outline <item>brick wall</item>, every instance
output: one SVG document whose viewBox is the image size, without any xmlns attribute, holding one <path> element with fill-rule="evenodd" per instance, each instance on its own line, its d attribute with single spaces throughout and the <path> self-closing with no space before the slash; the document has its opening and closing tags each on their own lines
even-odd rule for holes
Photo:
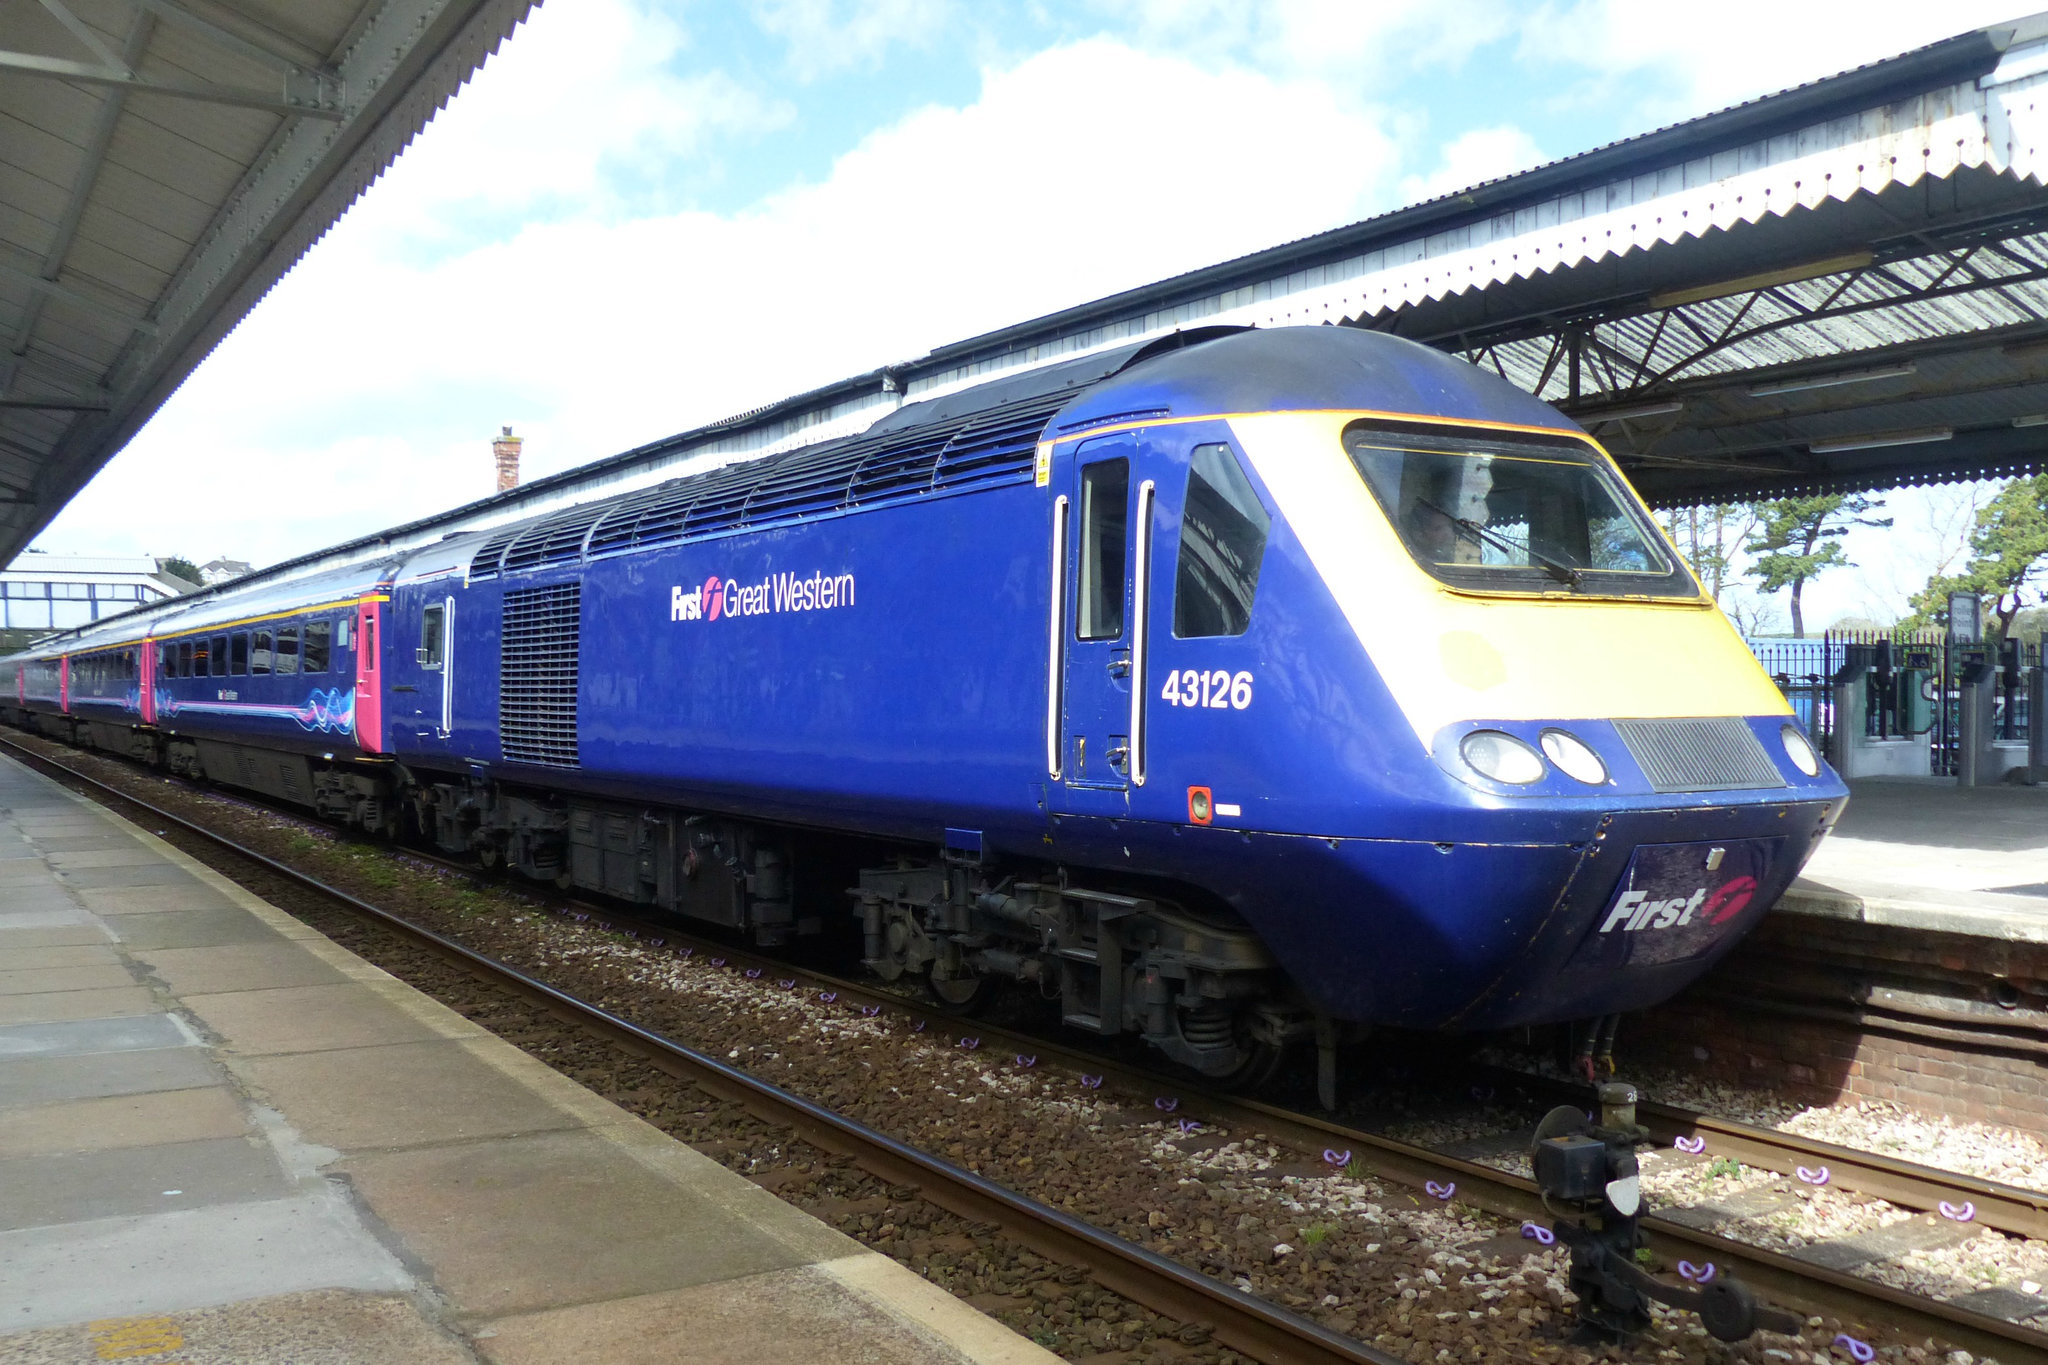
<svg viewBox="0 0 2048 1365">
<path fill-rule="evenodd" d="M 2048 1055 L 2028 1052 L 2015 1038 L 2048 1042 L 2048 1031 L 2038 1027 L 2044 979 L 2048 979 L 2048 946 L 1910 930 L 1780 912 L 1701 982 L 1669 1004 L 1624 1021 L 1617 1060 L 1661 1063 L 1709 1079 L 1777 1091 L 1804 1102 L 1829 1103 L 1867 1099 L 1894 1101 L 1922 1111 L 2048 1131 Z M 1960 1017 L 1947 1021 L 1903 1017 L 1850 1020 L 1816 1017 L 1908 999 Z M 2001 1041 L 1974 1041 L 1966 1015 L 1982 1016 L 2006 1029 Z M 1921 1036 L 1924 1029 L 1954 1037 Z"/>
</svg>

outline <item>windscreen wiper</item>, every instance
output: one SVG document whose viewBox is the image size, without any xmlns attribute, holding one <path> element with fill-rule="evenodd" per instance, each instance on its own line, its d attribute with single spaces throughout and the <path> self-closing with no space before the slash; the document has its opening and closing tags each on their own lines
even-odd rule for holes
<svg viewBox="0 0 2048 1365">
<path fill-rule="evenodd" d="M 1427 499 L 1417 499 L 1418 504 L 1438 514 L 1474 542 L 1491 546 L 1509 555 L 1523 555 L 1536 562 L 1552 578 L 1576 589 L 1582 585 L 1582 573 L 1580 569 L 1525 545 L 1519 545 L 1475 521 L 1454 515 Z"/>
</svg>

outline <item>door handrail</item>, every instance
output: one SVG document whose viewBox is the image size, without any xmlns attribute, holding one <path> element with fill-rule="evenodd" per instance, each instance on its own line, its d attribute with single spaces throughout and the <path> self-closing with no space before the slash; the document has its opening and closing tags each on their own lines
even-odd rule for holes
<svg viewBox="0 0 2048 1365">
<path fill-rule="evenodd" d="M 1055 499 L 1051 544 L 1051 585 L 1049 619 L 1046 750 L 1049 777 L 1056 781 L 1062 777 L 1062 749 L 1061 703 L 1063 678 L 1064 605 L 1068 496 L 1060 495 Z"/>
<path fill-rule="evenodd" d="M 1145 480 L 1138 491 L 1133 563 L 1133 621 L 1131 651 L 1131 692 L 1129 773 L 1131 782 L 1138 787 L 1145 784 L 1145 754 L 1143 729 L 1146 700 L 1145 670 L 1149 604 L 1149 565 L 1152 530 L 1152 508 L 1156 490 L 1155 481 Z"/>
<path fill-rule="evenodd" d="M 439 730 L 442 737 L 446 737 L 452 733 L 452 726 L 453 618 L 455 607 L 455 597 L 449 596 L 444 599 L 444 612 L 442 620 L 441 659 L 442 687 L 442 710 Z"/>
</svg>

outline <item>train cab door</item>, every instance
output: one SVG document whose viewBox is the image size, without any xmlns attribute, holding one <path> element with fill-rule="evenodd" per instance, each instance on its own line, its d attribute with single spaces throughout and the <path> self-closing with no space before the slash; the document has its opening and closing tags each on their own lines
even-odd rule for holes
<svg viewBox="0 0 2048 1365">
<path fill-rule="evenodd" d="M 1125 814 L 1130 787 L 1144 784 L 1144 657 L 1148 609 L 1146 586 L 1154 487 L 1138 475 L 1137 442 L 1129 435 L 1113 435 L 1082 444 L 1074 455 L 1070 494 L 1055 501 L 1055 550 L 1063 563 L 1063 620 L 1056 620 L 1055 654 L 1063 655 L 1058 698 L 1049 711 L 1058 713 L 1060 744 L 1048 754 L 1063 812 L 1077 814 Z"/>
<path fill-rule="evenodd" d="M 392 719 L 412 738 L 423 742 L 447 737 L 452 723 L 451 646 L 454 606 L 453 597 L 416 599 L 408 597 L 396 600 L 404 604 L 393 629 L 406 628 L 409 637 L 393 643 L 410 651 L 411 659 L 399 659 L 396 677 L 406 679 L 391 686 L 395 711 Z"/>
</svg>

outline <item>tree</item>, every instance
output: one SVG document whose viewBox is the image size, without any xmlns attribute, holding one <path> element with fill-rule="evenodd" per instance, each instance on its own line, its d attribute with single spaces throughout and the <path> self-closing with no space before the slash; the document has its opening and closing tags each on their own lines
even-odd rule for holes
<svg viewBox="0 0 2048 1365">
<path fill-rule="evenodd" d="M 1674 510 L 1667 514 L 1667 532 L 1717 603 L 1722 601 L 1725 586 L 1733 575 L 1733 552 L 1753 531 L 1759 518 L 1755 504 L 1722 504 Z"/>
<path fill-rule="evenodd" d="M 1740 635 L 1748 640 L 1770 636 L 1778 627 L 1781 620 L 1777 606 L 1770 597 L 1738 591 L 1732 593 L 1724 609 Z"/>
<path fill-rule="evenodd" d="M 1761 592 L 1769 593 L 1790 588 L 1790 612 L 1794 638 L 1805 638 L 1801 602 L 1804 585 L 1829 568 L 1850 565 L 1839 541 L 1854 526 L 1889 527 L 1893 520 L 1869 515 L 1882 507 L 1882 501 L 1860 494 L 1837 494 L 1771 501 L 1757 505 L 1758 527 L 1743 547 L 1754 559 L 1747 573 L 1758 579 Z"/>
<path fill-rule="evenodd" d="M 203 581 L 198 567 L 187 559 L 177 556 L 157 558 L 157 572 L 174 575 L 192 584 L 199 584 Z"/>
<path fill-rule="evenodd" d="M 1950 593 L 1972 593 L 1992 600 L 1992 626 L 1998 638 L 2008 638 L 2020 611 L 2048 600 L 2039 582 L 2048 571 L 2048 474 L 2014 480 L 1977 510 L 1969 540 L 1970 557 L 1958 573 L 1936 573 L 1912 600 L 1912 625 L 1945 623 Z"/>
</svg>

